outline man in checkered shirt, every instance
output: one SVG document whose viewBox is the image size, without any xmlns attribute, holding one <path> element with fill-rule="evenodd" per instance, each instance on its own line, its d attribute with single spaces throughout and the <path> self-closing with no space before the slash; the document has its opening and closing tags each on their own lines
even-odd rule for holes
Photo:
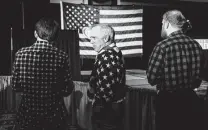
<svg viewBox="0 0 208 130">
<path fill-rule="evenodd" d="M 93 107 L 93 114 L 92 118 L 94 129 L 111 130 L 121 130 L 123 122 L 123 105 L 122 105 L 125 94 L 125 74 L 124 61 L 122 56 L 122 52 L 119 50 L 114 41 L 115 32 L 111 26 L 103 24 L 99 24 L 97 25 L 93 25 L 90 29 L 89 37 L 95 51 L 98 52 L 91 75 L 89 83 L 91 87 L 89 88 L 88 93 L 88 97 L 94 100 Z"/>
<path fill-rule="evenodd" d="M 36 23 L 35 28 L 34 35 L 37 40 L 32 46 L 22 48 L 17 52 L 15 56 L 15 60 L 13 65 L 12 80 L 12 89 L 17 92 L 22 92 L 22 97 L 21 102 L 18 109 L 15 125 L 17 129 L 24 130 L 41 130 L 64 129 L 65 125 L 65 120 L 67 113 L 64 102 L 63 97 L 71 94 L 74 87 L 70 68 L 69 59 L 68 55 L 64 52 L 54 47 L 54 43 L 59 33 L 59 27 L 58 23 L 54 20 L 49 18 L 42 18 Z"/>
<path fill-rule="evenodd" d="M 191 26 L 188 20 L 186 20 L 182 13 L 178 10 L 170 10 L 163 15 L 161 37 L 165 39 L 160 42 L 155 46 L 149 59 L 148 67 L 147 72 L 147 76 L 148 82 L 152 85 L 156 85 L 157 90 L 156 109 L 156 122 L 157 130 L 196 130 L 198 126 L 197 123 L 197 116 L 198 116 L 197 112 L 198 108 L 199 100 L 194 90 L 200 86 L 201 82 L 199 75 L 201 68 L 202 68 L 203 56 L 202 48 L 199 43 L 185 34 L 185 33 Z"/>
</svg>

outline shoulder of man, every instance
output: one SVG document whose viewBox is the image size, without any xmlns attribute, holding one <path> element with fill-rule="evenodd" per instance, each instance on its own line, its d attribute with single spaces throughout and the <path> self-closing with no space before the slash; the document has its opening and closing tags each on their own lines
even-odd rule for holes
<svg viewBox="0 0 208 130">
<path fill-rule="evenodd" d="M 19 49 L 15 54 L 16 55 L 20 55 L 24 53 L 29 50 L 29 47 L 23 47 Z"/>
</svg>

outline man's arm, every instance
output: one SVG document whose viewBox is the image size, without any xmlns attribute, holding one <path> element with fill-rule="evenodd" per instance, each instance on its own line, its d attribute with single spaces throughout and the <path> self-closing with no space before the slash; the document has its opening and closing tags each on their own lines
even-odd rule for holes
<svg viewBox="0 0 208 130">
<path fill-rule="evenodd" d="M 22 86 L 21 88 L 19 73 L 20 75 L 20 63 L 19 62 L 20 58 L 18 57 L 18 53 L 15 54 L 15 59 L 13 65 L 12 71 L 11 82 L 11 86 L 12 90 L 18 92 L 22 92 L 23 90 Z"/>
<path fill-rule="evenodd" d="M 63 69 L 64 71 L 63 76 L 64 82 L 63 80 L 64 84 L 62 91 L 63 96 L 67 96 L 71 94 L 74 88 L 75 87 L 73 82 L 72 79 L 71 68 L 69 60 L 69 58 L 67 55 L 64 63 L 64 68 Z"/>
<path fill-rule="evenodd" d="M 97 71 L 96 73 L 97 69 L 95 65 L 94 64 L 90 77 L 89 82 L 89 86 L 87 92 L 87 96 L 91 99 L 93 99 L 96 92 L 96 84 L 97 86 L 96 82 L 97 78 L 96 77 Z M 95 61 L 95 63 L 97 59 L 96 57 Z"/>
<path fill-rule="evenodd" d="M 163 58 L 164 58 L 163 54 L 164 54 L 162 50 L 159 46 L 155 46 L 149 60 L 148 64 L 148 68 L 146 73 L 147 75 L 147 77 L 149 84 L 153 86 L 153 85 L 160 84 L 160 82 L 162 75 L 161 70 L 162 72 L 163 62 Z"/>
<path fill-rule="evenodd" d="M 199 58 L 201 58 L 200 62 L 201 60 L 200 65 L 201 63 L 200 70 L 200 79 L 203 80 L 208 81 L 208 74 L 207 76 L 208 68 L 208 61 L 205 55 L 206 55 L 204 51 L 202 49 L 201 53 L 201 57 Z"/>
</svg>

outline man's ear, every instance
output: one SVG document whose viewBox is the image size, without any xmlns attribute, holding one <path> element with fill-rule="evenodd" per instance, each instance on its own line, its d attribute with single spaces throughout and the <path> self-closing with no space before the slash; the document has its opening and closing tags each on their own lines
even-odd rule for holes
<svg viewBox="0 0 208 130">
<path fill-rule="evenodd" d="M 166 27 L 167 29 L 170 25 L 170 23 L 168 21 Z"/>
<path fill-rule="evenodd" d="M 107 35 L 107 36 L 104 37 L 104 41 L 105 43 L 109 42 L 110 38 L 111 37 Z"/>
<path fill-rule="evenodd" d="M 38 35 L 35 29 L 34 33 L 34 37 L 37 38 L 38 38 Z"/>
</svg>

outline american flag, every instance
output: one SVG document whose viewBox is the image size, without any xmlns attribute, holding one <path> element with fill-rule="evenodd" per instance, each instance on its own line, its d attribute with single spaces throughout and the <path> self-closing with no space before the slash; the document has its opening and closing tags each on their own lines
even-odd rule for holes
<svg viewBox="0 0 208 130">
<path fill-rule="evenodd" d="M 80 57 L 89 58 L 95 58 L 97 52 L 94 51 L 90 42 L 82 32 L 82 28 L 88 26 L 95 24 L 102 23 L 111 25 L 114 28 L 115 32 L 115 40 L 116 44 L 121 50 L 124 56 L 125 57 L 129 57 L 142 56 L 143 52 L 142 45 L 143 45 L 142 36 L 142 31 L 143 11 L 142 6 L 95 6 L 80 4 L 74 4 L 63 2 L 61 2 L 61 23 L 62 29 L 71 30 L 78 30 L 79 34 Z"/>
</svg>

